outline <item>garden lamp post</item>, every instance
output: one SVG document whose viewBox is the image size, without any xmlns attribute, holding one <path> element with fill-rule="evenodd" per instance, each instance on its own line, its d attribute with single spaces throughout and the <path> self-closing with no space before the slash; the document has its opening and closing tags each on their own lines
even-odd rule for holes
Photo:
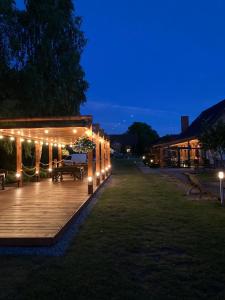
<svg viewBox="0 0 225 300">
<path fill-rule="evenodd" d="M 225 172 L 221 171 L 219 173 L 218 171 L 218 175 L 220 182 L 220 195 L 221 205 L 224 205 L 224 198 L 223 185 L 224 173 Z"/>
</svg>

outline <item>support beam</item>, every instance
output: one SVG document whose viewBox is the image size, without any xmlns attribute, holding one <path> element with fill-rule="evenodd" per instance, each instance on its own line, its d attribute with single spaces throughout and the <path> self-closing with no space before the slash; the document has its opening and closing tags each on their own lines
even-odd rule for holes
<svg viewBox="0 0 225 300">
<path fill-rule="evenodd" d="M 88 194 L 93 194 L 93 151 L 89 151 L 88 154 Z"/>
<path fill-rule="evenodd" d="M 49 161 L 48 159 L 49 165 L 49 171 L 50 175 L 52 173 L 53 163 L 52 165 L 53 161 L 53 158 L 52 145 L 53 144 L 49 143 Z"/>
<path fill-rule="evenodd" d="M 16 140 L 16 175 L 17 179 L 18 187 L 22 186 L 22 178 L 23 180 L 22 173 L 22 146 L 20 137 L 17 137 Z"/>
<path fill-rule="evenodd" d="M 97 133 L 96 138 L 95 145 L 96 143 L 95 155 L 96 153 L 96 186 L 99 186 L 100 184 L 101 169 L 100 160 L 100 146 L 99 137 L 99 133 Z"/>
<path fill-rule="evenodd" d="M 60 161 L 58 165 L 59 165 L 59 167 L 63 164 L 61 163 L 62 157 L 62 149 L 61 145 L 59 146 L 58 147 L 58 161 Z"/>
<path fill-rule="evenodd" d="M 42 145 L 38 144 L 40 143 L 35 143 L 35 164 L 36 170 L 35 168 L 36 174 L 36 180 L 39 181 L 40 175 L 40 165 L 41 155 Z"/>
<path fill-rule="evenodd" d="M 102 180 L 105 180 L 105 151 L 104 146 L 105 148 L 105 142 L 104 137 L 101 141 L 101 174 Z"/>
<path fill-rule="evenodd" d="M 164 165 L 164 151 L 163 147 L 160 147 L 160 167 L 162 167 L 163 169 Z"/>
</svg>

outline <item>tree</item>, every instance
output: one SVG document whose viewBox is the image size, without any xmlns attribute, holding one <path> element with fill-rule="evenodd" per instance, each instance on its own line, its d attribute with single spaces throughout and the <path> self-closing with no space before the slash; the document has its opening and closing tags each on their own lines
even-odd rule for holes
<svg viewBox="0 0 225 300">
<path fill-rule="evenodd" d="M 147 151 L 149 147 L 153 142 L 157 140 L 159 136 L 155 130 L 153 130 L 151 126 L 145 123 L 141 122 L 134 122 L 128 129 L 127 133 L 130 134 L 131 134 L 137 137 L 137 143 L 136 148 L 135 150 L 136 154 L 142 154 L 146 151 Z"/>
<path fill-rule="evenodd" d="M 14 1 L 10 0 L 2 0 L 0 8 L 0 45 L 5 47 L 0 47 L 1 71 L 0 81 L 1 83 L 0 101 L 1 107 L 7 108 L 0 115 L 5 116 L 41 116 L 74 115 L 79 114 L 80 109 L 80 105 L 86 101 L 85 93 L 88 87 L 83 69 L 80 64 L 81 55 L 87 40 L 81 30 L 81 18 L 76 16 L 74 6 L 72 0 L 25 0 L 26 7 L 24 11 L 20 11 L 16 9 Z"/>
<path fill-rule="evenodd" d="M 203 126 L 203 131 L 200 137 L 200 141 L 204 150 L 209 151 L 210 151 L 214 159 L 218 159 L 218 155 L 221 162 L 221 167 L 223 164 L 223 156 L 225 153 L 225 123 L 222 121 L 220 121 L 215 124 L 215 126 L 210 126 L 210 127 L 206 125 Z"/>
</svg>

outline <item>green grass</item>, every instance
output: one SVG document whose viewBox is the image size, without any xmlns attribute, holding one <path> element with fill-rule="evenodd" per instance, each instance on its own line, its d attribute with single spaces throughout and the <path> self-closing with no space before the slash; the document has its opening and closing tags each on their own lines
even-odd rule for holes
<svg viewBox="0 0 225 300">
<path fill-rule="evenodd" d="M 217 182 L 218 180 L 218 179 L 217 175 L 218 171 L 211 170 L 209 171 L 205 171 L 207 172 L 200 173 L 196 175 L 201 181 L 206 183 L 211 182 Z"/>
<path fill-rule="evenodd" d="M 143 175 L 134 166 L 132 162 L 119 161 L 116 165 L 111 182 L 100 198 L 87 220 L 64 257 L 59 258 L 11 257 L 1 257 L 0 299 L 61 299 L 96 300 L 157 299 L 225 299 L 225 209 L 220 207 L 218 203 L 192 201 L 183 194 L 169 177 L 157 175 Z"/>
</svg>

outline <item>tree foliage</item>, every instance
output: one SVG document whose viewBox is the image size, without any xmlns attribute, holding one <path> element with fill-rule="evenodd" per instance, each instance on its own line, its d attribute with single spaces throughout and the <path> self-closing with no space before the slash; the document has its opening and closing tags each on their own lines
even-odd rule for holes
<svg viewBox="0 0 225 300">
<path fill-rule="evenodd" d="M 223 156 L 225 153 L 225 123 L 222 121 L 220 121 L 215 124 L 215 126 L 210 126 L 204 125 L 203 131 L 200 137 L 200 141 L 202 145 L 203 149 L 211 151 L 214 157 L 219 156 L 220 159 L 223 160 Z"/>
<path fill-rule="evenodd" d="M 85 75 L 80 63 L 81 55 L 87 40 L 81 30 L 81 18 L 76 16 L 74 6 L 72 0 L 25 0 L 25 10 L 21 11 L 17 9 L 13 0 L 0 0 L 0 99 L 1 109 L 0 116 L 43 116 L 72 115 L 79 114 L 80 105 L 86 101 L 85 95 L 88 85 L 85 79 Z"/>
<path fill-rule="evenodd" d="M 141 154 L 147 151 L 151 144 L 159 137 L 157 132 L 149 125 L 145 123 L 141 122 L 134 122 L 128 129 L 128 134 L 131 134 L 137 137 L 137 143 L 135 151 L 137 154 Z"/>
</svg>

